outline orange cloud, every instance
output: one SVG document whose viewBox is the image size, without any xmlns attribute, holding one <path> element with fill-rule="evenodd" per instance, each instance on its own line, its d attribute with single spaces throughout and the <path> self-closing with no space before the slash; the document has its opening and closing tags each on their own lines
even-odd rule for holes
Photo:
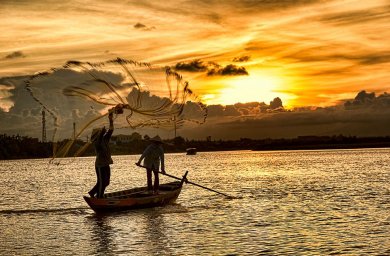
<svg viewBox="0 0 390 256">
<path fill-rule="evenodd" d="M 2 56 L 11 56 L 0 62 L 0 76 L 28 75 L 61 64 L 70 59 L 75 59 L 92 62 L 110 59 L 117 56 L 149 62 L 161 66 L 171 66 L 177 63 L 187 63 L 195 59 L 217 63 L 224 67 L 244 56 L 251 56 L 239 65 L 254 77 L 251 70 L 276 71 L 269 75 L 274 78 L 276 72 L 283 85 L 267 93 L 269 94 L 281 92 L 280 98 L 291 106 L 316 105 L 330 105 L 360 90 L 365 89 L 379 93 L 390 90 L 390 50 L 389 46 L 390 34 L 388 27 L 389 14 L 387 2 L 383 0 L 363 1 L 356 0 L 338 1 L 303 0 L 271 1 L 237 1 L 227 0 L 222 3 L 198 1 L 174 2 L 142 1 L 110 2 L 99 0 L 80 6 L 75 0 L 48 5 L 45 1 L 5 2 L 0 6 L 0 10 L 7 10 L 7 14 L 0 17 L 3 35 L 0 42 Z M 185 73 L 185 78 L 206 96 L 210 97 L 223 86 L 227 86 L 231 77 L 216 80 L 205 75 Z"/>
</svg>

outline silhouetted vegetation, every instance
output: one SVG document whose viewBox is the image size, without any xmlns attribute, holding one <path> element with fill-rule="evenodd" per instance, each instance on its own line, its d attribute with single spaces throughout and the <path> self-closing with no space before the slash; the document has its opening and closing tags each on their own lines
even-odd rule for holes
<svg viewBox="0 0 390 256">
<path fill-rule="evenodd" d="M 301 136 L 289 139 L 284 138 L 280 139 L 265 139 L 257 140 L 246 138 L 242 138 L 238 140 L 213 140 L 209 137 L 205 140 L 189 140 L 179 136 L 173 139 L 164 140 L 164 149 L 166 153 L 180 152 L 185 153 L 187 148 L 196 148 L 198 152 L 207 151 L 248 150 L 299 150 L 324 149 L 372 148 L 390 147 L 390 137 L 361 137 L 337 135 L 339 136 Z M 0 159 L 46 158 L 52 156 L 52 143 L 44 143 L 35 138 L 23 137 L 18 135 L 14 136 L 0 135 Z M 133 133 L 126 142 L 118 140 L 116 136 L 112 136 L 112 142 L 110 146 L 113 155 L 141 154 L 149 143 L 147 134 L 143 137 L 137 133 Z M 85 145 L 86 141 L 76 140 L 68 154 L 71 156 L 75 155 L 78 150 Z M 91 144 L 84 152 L 81 156 L 95 156 L 94 147 Z M 57 144 L 65 144 L 68 140 L 63 140 Z"/>
<path fill-rule="evenodd" d="M 4 134 L 0 136 L 0 160 L 7 159 L 12 159 L 35 158 L 44 158 L 51 157 L 52 153 L 52 143 L 47 143 L 39 142 L 38 138 L 34 138 L 16 135 L 8 136 Z"/>
</svg>

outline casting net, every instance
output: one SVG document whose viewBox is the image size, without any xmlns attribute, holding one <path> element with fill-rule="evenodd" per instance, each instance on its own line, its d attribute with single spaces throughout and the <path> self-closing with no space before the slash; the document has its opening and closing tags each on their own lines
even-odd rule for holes
<svg viewBox="0 0 390 256">
<path fill-rule="evenodd" d="M 62 66 L 32 75 L 25 81 L 27 89 L 34 100 L 39 103 L 46 114 L 48 139 L 53 142 L 53 158 L 71 156 L 80 156 L 90 144 L 89 137 L 93 128 L 97 128 L 109 125 L 107 116 L 110 111 L 114 111 L 115 129 L 125 129 L 132 130 L 146 127 L 160 129 L 181 128 L 186 122 L 201 124 L 206 121 L 207 109 L 196 94 L 190 88 L 188 82 L 183 79 L 181 75 L 168 67 L 154 67 L 148 63 L 138 62 L 131 60 L 118 58 L 96 63 L 76 61 L 69 61 Z M 83 146 L 74 149 L 75 141 L 84 141 Z"/>
</svg>

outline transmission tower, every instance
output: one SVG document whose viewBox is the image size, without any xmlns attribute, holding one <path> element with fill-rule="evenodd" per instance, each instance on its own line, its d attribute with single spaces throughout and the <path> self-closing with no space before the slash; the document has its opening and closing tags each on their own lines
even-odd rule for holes
<svg viewBox="0 0 390 256">
<path fill-rule="evenodd" d="M 174 128 L 174 138 L 176 138 L 177 134 L 177 128 L 176 124 L 177 126 L 176 121 L 176 115 L 173 116 Z"/>
<path fill-rule="evenodd" d="M 45 112 L 46 111 L 42 110 L 42 142 L 46 142 L 46 123 L 45 116 Z"/>
<path fill-rule="evenodd" d="M 73 122 L 73 140 L 77 139 L 76 138 L 76 124 L 77 123 Z"/>
</svg>

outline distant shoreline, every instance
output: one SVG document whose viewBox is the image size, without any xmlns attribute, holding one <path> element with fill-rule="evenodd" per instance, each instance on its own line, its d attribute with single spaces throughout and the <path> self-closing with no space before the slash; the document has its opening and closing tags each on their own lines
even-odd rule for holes
<svg viewBox="0 0 390 256">
<path fill-rule="evenodd" d="M 284 150 L 312 150 L 333 149 L 358 149 L 379 148 L 390 148 L 390 144 L 383 144 L 379 143 L 381 144 L 372 144 L 352 145 L 347 144 L 341 145 L 326 145 L 306 146 L 298 146 L 271 148 L 253 149 L 253 151 L 263 151 Z"/>
<path fill-rule="evenodd" d="M 164 140 L 164 151 L 167 153 L 185 153 L 187 148 L 196 148 L 197 152 L 233 151 L 238 150 L 266 151 L 289 150 L 311 150 L 334 149 L 384 148 L 390 148 L 390 136 L 382 137 L 360 137 L 339 135 L 337 136 L 300 136 L 296 138 L 270 139 L 271 138 L 257 140 L 246 138 L 242 138 L 238 140 L 187 140 L 181 137 L 177 137 L 170 140 Z M 25 159 L 52 158 L 53 154 L 53 144 L 49 142 L 41 142 L 35 138 L 15 136 L 0 135 L 0 160 Z M 113 155 L 134 155 L 141 154 L 145 148 L 150 143 L 146 140 L 139 139 L 123 143 L 111 143 L 110 147 Z M 85 145 L 85 142 L 77 140 L 73 142 L 73 146 L 68 155 L 63 157 L 70 157 L 75 156 L 75 152 Z M 94 148 L 90 145 L 81 157 L 88 156 L 95 156 Z M 66 143 L 66 140 L 56 144 L 58 145 Z"/>
<path fill-rule="evenodd" d="M 214 150 L 198 151 L 198 153 L 220 152 L 235 151 L 248 151 L 259 152 L 286 151 L 308 151 L 335 150 L 341 150 L 364 149 L 390 149 L 390 144 L 389 146 L 379 147 L 329 147 L 307 148 L 287 148 L 281 149 L 283 148 L 273 149 L 236 149 L 218 150 Z M 0 159 L 0 163 L 2 161 L 27 160 L 39 160 L 46 159 L 49 161 L 53 158 L 51 157 L 29 157 L 25 158 L 16 158 L 4 159 Z M 140 155 L 142 152 L 141 153 L 117 154 L 113 154 L 112 156 Z M 186 154 L 186 152 L 182 151 L 165 151 L 166 155 L 167 154 L 181 153 Z M 78 157 L 84 157 L 94 157 L 94 155 L 84 155 Z M 69 156 L 65 158 L 71 158 L 74 156 Z M 62 158 L 58 158 L 56 159 L 60 159 Z"/>
</svg>

